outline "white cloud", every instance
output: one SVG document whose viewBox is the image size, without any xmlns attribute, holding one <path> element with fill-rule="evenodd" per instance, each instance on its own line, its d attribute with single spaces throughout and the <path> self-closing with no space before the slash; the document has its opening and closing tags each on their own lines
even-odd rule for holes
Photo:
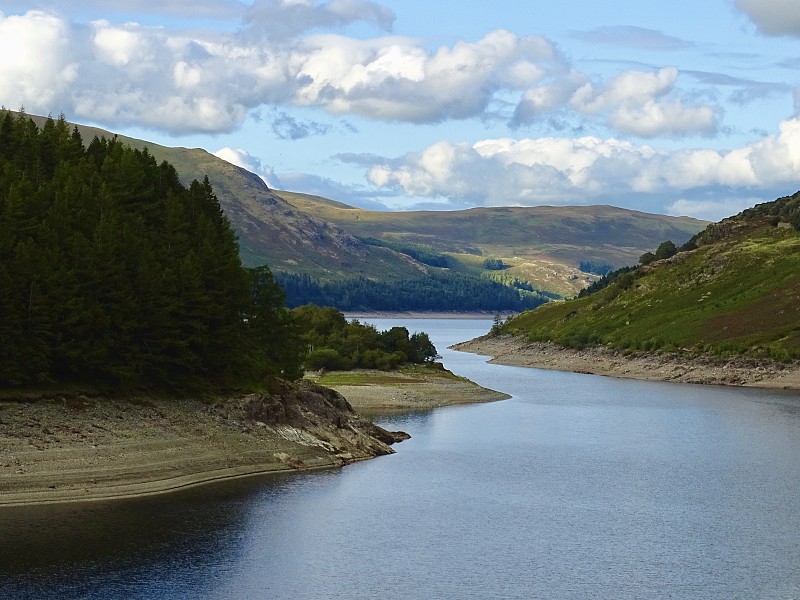
<svg viewBox="0 0 800 600">
<path fill-rule="evenodd" d="M 332 114 L 353 114 L 372 119 L 430 122 L 481 116 L 499 92 L 526 89 L 554 69 L 565 69 L 550 42 L 538 36 L 519 37 L 507 31 L 493 31 L 477 42 L 459 42 L 430 52 L 413 39 L 389 36 L 363 40 L 328 34 L 275 42 L 252 34 L 252 28 L 230 35 L 181 32 L 133 23 L 117 25 L 103 19 L 85 26 L 74 25 L 52 14 L 34 11 L 8 18 L 0 13 L 0 29 L 7 59 L 0 62 L 0 103 L 10 106 L 24 105 L 46 112 L 62 110 L 73 118 L 88 118 L 96 122 L 153 127 L 176 133 L 229 131 L 241 125 L 249 110 L 266 105 L 294 105 L 320 107 Z M 266 0 L 252 7 L 254 11 L 272 8 L 302 11 L 296 29 L 308 26 L 316 14 L 323 23 L 333 15 L 348 22 L 374 5 L 360 0 L 334 0 L 321 6 L 307 2 L 291 3 Z"/>
<path fill-rule="evenodd" d="M 761 202 L 765 202 L 763 198 L 757 197 L 735 198 L 723 198 L 713 200 L 702 200 L 680 199 L 675 201 L 667 206 L 667 214 L 674 216 L 688 216 L 703 220 L 716 221 L 728 216 L 736 214 Z"/>
<path fill-rule="evenodd" d="M 794 0 L 736 0 L 735 5 L 751 19 L 762 33 L 769 35 L 779 35 L 800 36 L 800 5 Z"/>
<path fill-rule="evenodd" d="M 614 78 L 606 85 L 597 90 L 589 81 L 576 90 L 569 101 L 572 107 L 583 114 L 609 113 L 608 120 L 610 125 L 620 131 L 642 137 L 654 137 L 662 135 L 675 136 L 690 134 L 712 135 L 716 132 L 718 116 L 716 110 L 710 106 L 685 106 L 681 98 L 659 100 L 673 91 L 679 72 L 675 67 L 665 67 L 654 73 L 630 71 L 621 74 Z"/>
<path fill-rule="evenodd" d="M 520 37 L 502 30 L 490 33 L 475 43 L 462 42 L 430 52 L 421 47 L 416 40 L 394 37 L 360 40 L 330 35 L 309 38 L 296 56 L 304 61 L 297 74 L 298 79 L 307 82 L 298 89 L 296 100 L 299 104 L 323 106 L 333 114 L 353 114 L 372 119 L 401 120 L 415 122 L 434 122 L 452 118 L 465 118 L 482 114 L 498 90 L 520 90 L 535 83 L 555 64 L 560 62 L 552 45 L 540 36 Z"/>
<path fill-rule="evenodd" d="M 60 113 L 60 99 L 78 79 L 79 63 L 71 57 L 70 47 L 72 36 L 69 26 L 55 16 L 39 11 L 32 11 L 23 16 L 5 16 L 0 13 L 0 100 L 4 106 L 14 109 L 24 106 L 29 112 Z"/>
<path fill-rule="evenodd" d="M 272 189 L 280 189 L 280 183 L 274 171 L 270 166 L 263 164 L 259 158 L 242 149 L 225 147 L 213 153 L 217 157 L 257 175 Z"/>
<path fill-rule="evenodd" d="M 520 36 L 505 30 L 492 31 L 479 40 L 428 49 L 419 40 L 389 35 L 365 40 L 333 34 L 301 35 L 310 28 L 328 28 L 364 21 L 388 28 L 394 18 L 388 9 L 368 0 L 333 0 L 321 3 L 310 0 L 259 0 L 248 11 L 244 27 L 235 33 L 183 32 L 133 23 L 113 24 L 107 20 L 92 21 L 86 26 L 72 24 L 54 14 L 32 11 L 20 16 L 0 16 L 0 40 L 7 58 L 0 62 L 0 103 L 47 112 L 64 112 L 70 116 L 107 124 L 156 128 L 174 133 L 231 131 L 242 124 L 249 111 L 268 105 L 316 107 L 335 115 L 357 115 L 367 119 L 427 123 L 487 116 L 497 101 L 513 103 L 520 99 L 510 124 L 522 126 L 550 113 L 570 111 L 600 119 L 607 126 L 642 137 L 714 134 L 720 116 L 714 107 L 688 104 L 676 90 L 677 69 L 669 67 L 653 72 L 628 71 L 598 85 L 571 67 L 548 40 L 537 35 Z M 174 8 L 182 4 L 175 0 L 167 3 Z"/>
<path fill-rule="evenodd" d="M 663 198 L 711 189 L 740 189 L 736 196 L 761 189 L 770 191 L 785 186 L 796 186 L 800 178 L 800 119 L 781 122 L 780 134 L 766 137 L 744 147 L 725 152 L 703 149 L 668 151 L 613 138 L 584 137 L 580 138 L 498 139 L 484 140 L 471 145 L 440 142 L 422 151 L 373 166 L 368 172 L 368 179 L 379 188 L 395 189 L 412 197 L 448 197 L 454 202 L 484 205 L 589 203 L 645 196 Z"/>
</svg>

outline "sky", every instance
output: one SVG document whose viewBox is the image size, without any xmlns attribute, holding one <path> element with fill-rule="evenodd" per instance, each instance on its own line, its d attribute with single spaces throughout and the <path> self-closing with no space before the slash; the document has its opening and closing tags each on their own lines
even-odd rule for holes
<svg viewBox="0 0 800 600">
<path fill-rule="evenodd" d="M 607 204 L 649 212 L 717 220 L 800 189 L 800 0 L 676 0 L 656 3 L 637 0 L 480 0 L 0 0 L 0 106 L 33 114 L 49 114 L 169 146 L 200 147 L 260 175 L 273 188 L 321 195 L 365 208 L 382 210 L 455 209 L 483 206 Z"/>
</svg>

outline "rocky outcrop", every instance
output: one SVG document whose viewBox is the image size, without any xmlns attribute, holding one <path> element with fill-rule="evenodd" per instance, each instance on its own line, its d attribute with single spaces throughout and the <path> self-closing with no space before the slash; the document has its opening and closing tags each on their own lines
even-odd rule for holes
<svg viewBox="0 0 800 600">
<path fill-rule="evenodd" d="M 306 380 L 295 383 L 277 380 L 271 383 L 270 393 L 251 394 L 240 398 L 227 400 L 210 408 L 213 412 L 225 414 L 229 418 L 237 418 L 242 421 L 275 428 L 290 427 L 302 431 L 316 439 L 323 447 L 327 447 L 338 456 L 350 455 L 355 459 L 394 453 L 390 445 L 410 438 L 406 432 L 390 432 L 372 423 L 358 414 L 340 393 Z"/>
</svg>

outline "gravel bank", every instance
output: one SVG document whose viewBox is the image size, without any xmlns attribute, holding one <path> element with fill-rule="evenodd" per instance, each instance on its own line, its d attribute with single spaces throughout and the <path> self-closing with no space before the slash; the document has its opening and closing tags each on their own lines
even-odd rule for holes
<svg viewBox="0 0 800 600">
<path fill-rule="evenodd" d="M 356 414 L 339 395 L 309 383 L 299 387 L 289 386 L 271 395 L 244 395 L 210 403 L 192 399 L 129 398 L 121 399 L 85 395 L 59 396 L 35 401 L 0 401 L 0 505 L 109 499 L 160 493 L 206 482 L 263 473 L 327 468 L 394 452 L 387 444 L 404 438 L 381 430 Z"/>
<path fill-rule="evenodd" d="M 501 364 L 567 371 L 654 381 L 673 381 L 685 383 L 761 387 L 766 388 L 800 390 L 800 362 L 787 364 L 771 361 L 740 358 L 730 359 L 720 359 L 712 357 L 690 357 L 668 354 L 638 354 L 626 355 L 603 347 L 580 350 L 562 347 L 549 343 L 531 343 L 513 336 L 485 336 L 453 346 L 454 349 L 493 357 L 490 362 Z"/>
</svg>

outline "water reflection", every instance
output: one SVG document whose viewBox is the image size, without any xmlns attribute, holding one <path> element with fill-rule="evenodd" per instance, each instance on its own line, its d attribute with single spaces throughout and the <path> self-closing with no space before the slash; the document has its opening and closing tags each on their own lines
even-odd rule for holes
<svg viewBox="0 0 800 600">
<path fill-rule="evenodd" d="M 797 395 L 767 391 L 660 384 L 488 365 L 484 358 L 444 350 L 447 344 L 485 332 L 489 322 L 407 322 L 409 330 L 428 330 L 450 368 L 488 386 L 514 395 L 509 401 L 382 417 L 385 427 L 409 431 L 413 437 L 398 447 L 399 453 L 333 471 L 227 483 L 139 501 L 0 511 L 0 597 L 123 600 L 144 598 L 232 600 L 350 598 L 682 598 L 800 598 L 800 400 Z"/>
</svg>

